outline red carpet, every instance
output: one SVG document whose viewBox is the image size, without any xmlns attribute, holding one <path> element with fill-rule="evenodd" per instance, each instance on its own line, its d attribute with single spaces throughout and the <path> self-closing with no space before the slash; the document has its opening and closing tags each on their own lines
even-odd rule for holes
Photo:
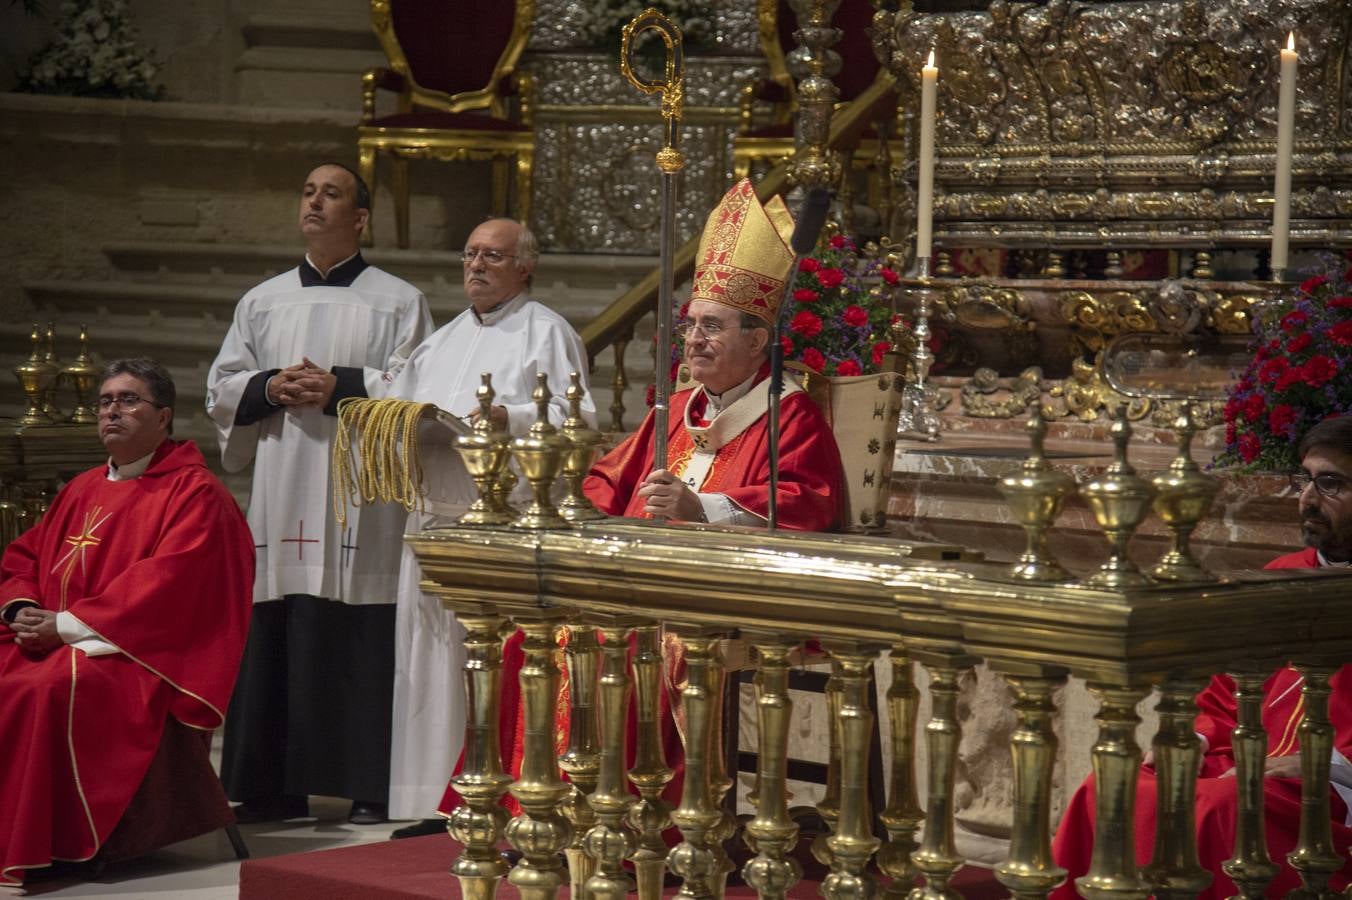
<svg viewBox="0 0 1352 900">
<path fill-rule="evenodd" d="M 461 847 L 448 836 L 435 835 L 426 837 L 370 844 L 246 861 L 240 867 L 239 900 L 405 900 L 460 897 L 458 880 L 448 872 Z M 969 900 L 991 900 L 1008 894 L 989 870 L 967 867 L 960 872 L 951 885 Z M 804 879 L 787 895 L 794 900 L 811 900 L 820 896 L 818 881 Z M 749 898 L 757 896 L 753 888 L 740 885 L 727 888 L 727 898 Z M 818 866 L 807 872 L 808 877 L 820 878 L 822 873 Z M 503 897 L 516 894 L 504 881 Z M 676 894 L 676 886 L 665 891 L 667 897 Z"/>
</svg>

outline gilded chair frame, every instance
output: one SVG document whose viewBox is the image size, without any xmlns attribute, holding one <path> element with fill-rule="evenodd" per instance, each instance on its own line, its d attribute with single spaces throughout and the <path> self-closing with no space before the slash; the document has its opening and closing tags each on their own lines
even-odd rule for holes
<svg viewBox="0 0 1352 900">
<path fill-rule="evenodd" d="M 506 215 L 509 181 L 515 184 L 517 218 L 529 222 L 535 140 L 533 131 L 419 128 L 376 126 L 376 91 L 383 89 L 398 93 L 396 112 L 402 114 L 421 108 L 450 113 L 486 111 L 491 118 L 508 120 L 512 112 L 508 97 L 515 96 L 519 123 L 530 128 L 534 80 L 515 69 L 528 42 L 537 0 L 516 0 L 512 32 L 496 63 L 488 84 L 478 89 L 451 94 L 420 85 L 413 76 L 411 67 L 395 32 L 391 12 L 391 0 L 370 0 L 372 26 L 390 65 L 368 69 L 362 78 L 362 119 L 358 129 L 359 171 L 375 195 L 377 154 L 387 154 L 393 161 L 392 191 L 394 196 L 398 247 L 409 247 L 409 192 L 408 159 L 435 159 L 441 161 L 492 160 L 492 194 L 495 213 Z M 369 246 L 373 241 L 369 221 L 363 240 Z"/>
</svg>

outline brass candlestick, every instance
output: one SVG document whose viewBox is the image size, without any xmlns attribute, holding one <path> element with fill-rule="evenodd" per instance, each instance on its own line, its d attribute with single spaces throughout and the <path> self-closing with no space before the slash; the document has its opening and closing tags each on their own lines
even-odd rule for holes
<svg viewBox="0 0 1352 900">
<path fill-rule="evenodd" d="M 13 370 L 28 400 L 29 408 L 19 421 L 22 426 L 46 424 L 52 420 L 44 413 L 44 399 L 58 374 L 57 370 L 45 362 L 42 347 L 42 334 L 38 325 L 34 324 L 30 337 L 31 349 L 29 358 Z"/>
<path fill-rule="evenodd" d="M 1163 580 L 1193 582 L 1215 581 L 1215 577 L 1193 557 L 1189 545 L 1190 537 L 1200 520 L 1207 515 L 1220 485 L 1216 478 L 1203 474 L 1191 455 L 1191 444 L 1196 431 L 1191 404 L 1185 402 L 1173 425 L 1178 435 L 1178 452 L 1167 470 L 1150 478 L 1156 494 L 1153 509 L 1172 531 L 1172 547 L 1163 554 L 1151 571 L 1152 576 Z"/>
<path fill-rule="evenodd" d="M 928 345 L 930 336 L 929 319 L 931 312 L 930 260 L 927 256 L 917 260 L 918 275 L 921 285 L 915 291 L 917 302 L 913 331 L 914 343 L 912 358 L 912 375 L 914 380 L 904 388 L 899 423 L 899 431 L 925 441 L 937 441 L 940 425 L 938 418 L 934 412 L 926 381 L 934 359 Z"/>
<path fill-rule="evenodd" d="M 1150 483 L 1139 477 L 1128 462 L 1127 450 L 1132 430 L 1127 418 L 1125 403 L 1117 407 L 1110 431 L 1114 445 L 1114 459 L 1102 475 L 1081 486 L 1080 491 L 1110 542 L 1110 557 L 1087 582 L 1097 586 L 1121 588 L 1146 584 L 1149 580 L 1129 558 L 1127 548 L 1133 534 L 1147 514 L 1154 490 Z"/>
<path fill-rule="evenodd" d="M 1017 473 L 1008 475 L 1000 480 L 999 489 L 1026 535 L 1026 550 L 1011 567 L 1010 574 L 1018 579 L 1041 582 L 1053 582 L 1067 580 L 1071 576 L 1056 560 L 1047 545 L 1046 532 L 1054 524 L 1066 499 L 1074 489 L 1073 478 L 1049 465 L 1044 454 L 1044 442 L 1047 428 L 1041 413 L 1040 400 L 1035 400 L 1026 427 L 1032 447 L 1030 454 Z"/>
<path fill-rule="evenodd" d="M 533 497 L 526 509 L 511 523 L 512 527 L 526 529 L 566 528 L 570 524 L 555 508 L 550 495 L 553 484 L 562 466 L 565 453 L 569 450 L 569 445 L 548 420 L 548 405 L 552 395 L 548 388 L 546 375 L 539 372 L 532 398 L 537 407 L 537 417 L 527 435 L 514 440 L 511 445 L 511 451 L 520 469 L 530 485 Z"/>
<path fill-rule="evenodd" d="M 97 422 L 97 413 L 93 406 L 94 397 L 101 372 L 93 363 L 88 352 L 88 336 L 87 327 L 82 323 L 79 338 L 79 353 L 74 361 L 60 370 L 62 375 L 70 381 L 76 393 L 76 407 L 70 418 L 71 423 L 86 424 Z"/>
<path fill-rule="evenodd" d="M 476 391 L 480 414 L 470 434 L 457 436 L 454 445 L 476 486 L 479 496 L 458 521 L 462 524 L 485 525 L 503 525 L 512 521 L 513 513 L 507 506 L 498 486 L 508 470 L 510 434 L 494 430 L 492 419 L 492 402 L 496 394 L 491 385 L 491 374 L 485 371 L 481 376 L 481 385 Z"/>
<path fill-rule="evenodd" d="M 49 322 L 45 330 L 44 343 L 43 363 L 52 374 L 43 393 L 43 413 L 51 422 L 62 422 L 66 420 L 56 403 L 56 395 L 59 387 L 62 371 L 55 347 L 54 323 Z"/>
<path fill-rule="evenodd" d="M 582 482 L 590 468 L 603 437 L 598 431 L 589 427 L 582 416 L 580 406 L 586 390 L 581 385 L 580 373 L 573 371 L 570 375 L 571 382 L 565 394 L 569 402 L 570 413 L 563 423 L 560 432 L 568 447 L 563 456 L 562 475 L 566 488 L 564 497 L 559 505 L 560 514 L 572 523 L 606 518 L 606 514 L 597 509 L 583 493 Z"/>
</svg>

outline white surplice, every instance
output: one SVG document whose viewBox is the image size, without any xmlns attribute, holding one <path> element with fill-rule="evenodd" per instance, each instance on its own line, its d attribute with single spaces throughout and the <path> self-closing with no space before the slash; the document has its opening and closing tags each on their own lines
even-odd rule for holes
<svg viewBox="0 0 1352 900">
<path fill-rule="evenodd" d="M 380 396 L 413 350 L 431 332 L 432 320 L 424 297 L 416 287 L 369 265 L 346 287 L 324 285 L 302 286 L 298 268 L 275 277 L 250 290 L 236 306 L 234 320 L 208 378 L 207 411 L 216 424 L 225 470 L 238 471 L 255 461 L 248 517 L 258 551 L 254 602 L 278 599 L 288 594 L 308 594 L 352 604 L 394 603 L 405 511 L 391 504 L 349 509 L 347 525 L 341 531 L 333 514 L 330 456 L 338 419 L 314 407 L 280 408 L 254 425 L 235 425 L 235 417 L 246 386 L 258 372 L 287 367 L 307 357 L 325 370 L 335 366 L 361 368 L 368 395 Z"/>
<path fill-rule="evenodd" d="M 478 406 L 475 396 L 482 372 L 491 372 L 496 404 L 508 410 L 508 429 L 515 437 L 526 433 L 537 416 L 531 397 L 538 372 L 546 373 L 552 396 L 548 417 L 558 427 L 567 415 L 568 405 L 564 395 L 572 371 L 581 373 L 583 386 L 587 386 L 587 356 L 581 339 L 563 317 L 522 293 L 481 317 L 468 309 L 425 341 L 415 351 L 384 395 L 433 404 L 466 419 Z M 421 570 L 413 553 L 405 546 L 400 571 L 395 631 L 396 647 L 389 814 L 392 819 L 428 817 L 434 815 L 462 747 L 465 720 L 463 629 L 437 599 L 420 591 Z M 420 450 L 427 489 L 426 514 L 409 516 L 408 532 L 451 524 L 476 497 L 475 489 L 444 428 L 428 424 L 420 432 Z M 595 407 L 589 391 L 582 402 L 582 412 L 589 425 L 595 426 Z M 528 486 L 519 483 L 516 498 Z"/>
</svg>

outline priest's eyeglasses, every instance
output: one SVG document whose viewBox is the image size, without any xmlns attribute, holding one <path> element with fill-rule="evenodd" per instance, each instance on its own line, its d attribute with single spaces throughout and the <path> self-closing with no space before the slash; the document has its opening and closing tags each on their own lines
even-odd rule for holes
<svg viewBox="0 0 1352 900">
<path fill-rule="evenodd" d="M 1313 483 L 1317 492 L 1322 496 L 1330 498 L 1338 496 L 1341 490 L 1347 483 L 1347 479 L 1339 475 L 1328 473 L 1313 475 L 1307 472 L 1302 471 L 1289 474 L 1289 480 L 1292 488 L 1300 494 L 1309 484 Z"/>
<path fill-rule="evenodd" d="M 107 412 L 116 406 L 123 411 L 132 411 L 144 402 L 158 407 L 159 405 L 134 393 L 121 393 L 116 395 L 106 395 L 98 398 L 98 408 L 100 412 Z"/>
<path fill-rule="evenodd" d="M 515 259 L 517 255 L 505 254 L 492 249 L 466 248 L 463 252 L 463 265 L 470 265 L 476 258 L 480 258 L 488 265 L 492 266 L 501 264 L 507 259 Z"/>
</svg>

